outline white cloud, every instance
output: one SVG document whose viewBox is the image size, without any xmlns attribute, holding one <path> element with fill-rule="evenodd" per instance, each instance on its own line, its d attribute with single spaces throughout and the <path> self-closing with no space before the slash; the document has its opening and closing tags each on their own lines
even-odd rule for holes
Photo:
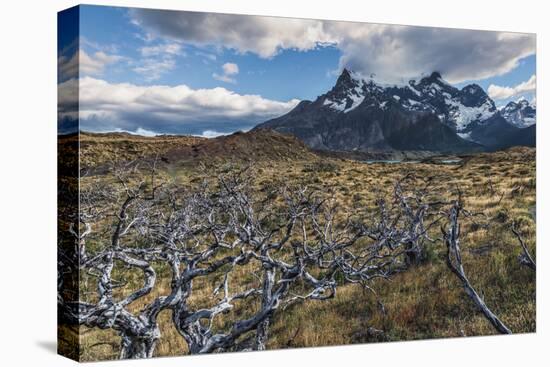
<svg viewBox="0 0 550 367">
<path fill-rule="evenodd" d="M 143 136 L 155 136 L 159 135 L 159 134 L 153 131 L 144 129 L 142 128 L 138 128 L 135 132 L 135 134 Z"/>
<path fill-rule="evenodd" d="M 146 81 L 152 81 L 157 80 L 164 74 L 172 70 L 176 67 L 176 62 L 174 58 L 170 57 L 164 57 L 160 58 L 147 58 L 140 60 L 136 66 L 132 68 L 133 71 L 143 76 Z"/>
<path fill-rule="evenodd" d="M 144 129 L 142 128 L 138 128 L 134 131 L 126 130 L 119 128 L 115 128 L 111 129 L 103 130 L 98 130 L 94 132 L 103 133 L 115 132 L 118 133 L 127 133 L 132 135 L 136 135 L 148 137 L 152 137 L 160 135 L 162 135 L 153 131 Z"/>
<path fill-rule="evenodd" d="M 503 74 L 515 68 L 521 59 L 535 52 L 535 39 L 533 35 L 526 34 L 440 28 L 364 24 L 337 22 L 327 22 L 327 31 L 340 37 L 337 43 L 343 54 L 340 60 L 340 68 L 346 67 L 365 74 L 375 73 L 379 80 L 390 82 L 398 82 L 434 71 L 439 71 L 448 82 L 457 83 L 472 80 L 479 80 Z"/>
<path fill-rule="evenodd" d="M 236 79 L 233 78 L 224 74 L 213 73 L 212 76 L 214 79 L 228 83 L 234 84 L 236 83 Z"/>
<path fill-rule="evenodd" d="M 223 70 L 226 75 L 235 75 L 239 73 L 239 68 L 237 64 L 233 63 L 224 63 L 222 67 Z"/>
<path fill-rule="evenodd" d="M 226 63 L 222 65 L 223 74 L 213 73 L 213 78 L 224 82 L 236 84 L 236 80 L 233 76 L 237 75 L 239 72 L 239 68 L 237 64 L 233 63 Z"/>
<path fill-rule="evenodd" d="M 133 61 L 133 71 L 143 76 L 144 80 L 150 82 L 159 79 L 162 75 L 176 68 L 176 57 L 181 56 L 185 56 L 182 47 L 179 43 L 162 43 L 160 44 L 142 47 L 138 50 L 143 58 L 141 60 Z"/>
<path fill-rule="evenodd" d="M 74 121 L 78 119 L 78 106 L 79 102 L 78 87 L 78 79 L 74 78 L 71 78 L 59 84 L 57 89 L 58 95 L 58 121 L 69 120 Z"/>
<path fill-rule="evenodd" d="M 94 53 L 88 54 L 84 50 L 80 50 L 69 57 L 63 55 L 58 58 L 58 71 L 62 80 L 64 80 L 77 77 L 79 74 L 79 70 L 81 75 L 101 75 L 107 65 L 115 63 L 123 59 L 123 57 L 116 55 L 109 55 L 102 51 L 98 51 Z"/>
<path fill-rule="evenodd" d="M 183 12 L 143 9 L 131 9 L 131 15 L 135 24 L 145 27 L 149 31 L 154 34 L 166 36 L 172 39 L 185 41 L 199 46 L 215 44 L 223 45 L 241 52 L 252 52 L 264 58 L 270 58 L 274 56 L 282 49 L 292 48 L 299 50 L 308 50 L 317 46 L 318 42 L 329 42 L 328 35 L 323 32 L 323 23 L 315 20 L 307 20 L 284 18 L 217 14 L 213 13 Z"/>
<path fill-rule="evenodd" d="M 205 62 L 207 63 L 218 60 L 217 59 L 217 57 L 215 54 L 207 52 L 200 51 L 196 51 L 195 54 L 198 56 L 202 57 Z"/>
<path fill-rule="evenodd" d="M 145 46 L 140 48 L 140 52 L 142 56 L 146 57 L 155 56 L 166 54 L 173 55 L 178 55 L 182 54 L 182 46 L 177 43 L 165 43 L 167 44 L 162 44 L 154 46 Z"/>
<path fill-rule="evenodd" d="M 233 127 L 237 123 L 241 126 L 249 126 L 286 113 L 300 101 L 294 99 L 286 102 L 282 102 L 266 99 L 258 95 L 241 95 L 221 87 L 210 89 L 193 89 L 185 85 L 171 86 L 158 85 L 143 86 L 127 83 L 113 83 L 90 77 L 84 77 L 79 80 L 79 116 L 85 129 L 99 131 L 120 129 L 135 132 L 139 129 L 177 133 L 185 130 L 187 126 L 202 127 L 201 131 L 210 130 L 204 123 L 215 123 L 222 127 L 229 126 Z M 58 90 L 60 110 L 74 102 L 74 80 L 59 84 Z"/>
<path fill-rule="evenodd" d="M 81 35 L 79 39 L 79 46 L 82 47 L 84 46 L 98 51 L 102 51 L 108 53 L 115 54 L 119 53 L 119 47 L 115 44 L 101 44 L 97 42 L 95 42 Z"/>
<path fill-rule="evenodd" d="M 78 77 L 79 64 L 78 63 L 78 54 L 74 53 L 71 58 L 64 55 L 58 56 L 58 75 L 61 80 L 65 80 Z"/>
<path fill-rule="evenodd" d="M 102 74 L 106 65 L 114 63 L 119 61 L 123 58 L 121 56 L 113 55 L 109 55 L 101 51 L 96 52 L 93 54 L 88 54 L 82 50 L 79 50 L 79 55 L 80 71 L 85 75 L 98 75 Z"/>
<path fill-rule="evenodd" d="M 534 92 L 536 89 L 536 75 L 532 75 L 528 80 L 521 83 L 515 86 L 511 87 L 503 86 L 499 86 L 491 84 L 488 89 L 488 95 L 495 100 L 506 99 L 525 93 Z"/>
<path fill-rule="evenodd" d="M 213 138 L 221 136 L 227 135 L 230 133 L 225 133 L 213 130 L 206 130 L 199 134 L 195 135 L 198 136 L 208 138 Z"/>
<path fill-rule="evenodd" d="M 212 46 L 229 48 L 241 53 L 251 52 L 263 58 L 272 58 L 285 48 L 304 51 L 327 45 L 333 45 L 341 50 L 340 68 L 348 67 L 360 73 L 368 74 L 375 73 L 381 80 L 392 81 L 402 77 L 415 77 L 423 73 L 438 71 L 449 81 L 455 83 L 471 80 L 477 80 L 503 74 L 515 68 L 520 59 L 535 53 L 535 35 L 527 34 L 389 25 L 252 16 L 139 9 L 132 9 L 131 16 L 135 23 L 146 29 L 151 34 L 200 46 Z"/>
</svg>

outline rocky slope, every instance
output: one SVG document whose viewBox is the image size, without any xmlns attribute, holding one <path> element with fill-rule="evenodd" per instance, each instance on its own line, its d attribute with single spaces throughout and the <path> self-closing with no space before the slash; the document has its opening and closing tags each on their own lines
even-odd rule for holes
<svg viewBox="0 0 550 367">
<path fill-rule="evenodd" d="M 505 107 L 500 110 L 501 115 L 510 123 L 518 127 L 523 128 L 531 126 L 535 124 L 536 120 L 536 106 L 532 105 L 525 99 L 521 99 L 516 102 L 510 101 Z"/>
<path fill-rule="evenodd" d="M 386 85 L 379 83 L 372 77 L 366 79 L 344 68 L 333 88 L 313 101 L 303 101 L 287 114 L 258 125 L 256 129 L 266 128 L 295 135 L 313 149 L 344 151 L 409 150 L 447 152 L 463 152 L 498 149 L 516 145 L 534 145 L 534 139 L 529 139 L 531 135 L 520 130 L 520 124 L 511 123 L 505 118 L 482 88 L 474 83 L 459 89 L 444 81 L 439 73 L 435 72 L 417 81 L 413 80 L 401 85 Z"/>
</svg>

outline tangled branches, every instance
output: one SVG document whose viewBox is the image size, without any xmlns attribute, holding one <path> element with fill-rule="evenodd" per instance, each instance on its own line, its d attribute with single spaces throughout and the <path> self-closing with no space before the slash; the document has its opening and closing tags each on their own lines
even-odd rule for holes
<svg viewBox="0 0 550 367">
<path fill-rule="evenodd" d="M 80 296 L 77 301 L 65 300 L 60 291 L 58 303 L 66 322 L 95 328 L 116 330 L 120 337 L 120 358 L 147 358 L 152 356 L 161 334 L 157 319 L 161 312 L 171 310 L 172 323 L 192 354 L 266 348 L 273 318 L 293 305 L 306 301 L 329 301 L 343 283 L 357 284 L 371 290 L 373 279 L 389 279 L 397 272 L 422 261 L 425 243 L 435 241 L 428 236 L 428 230 L 448 216 L 440 208 L 448 203 L 430 200 L 428 186 L 407 191 L 404 187 L 408 176 L 396 183 L 391 200 L 378 199 L 375 213 L 368 218 L 344 213 L 331 193 L 311 190 L 306 187 L 281 187 L 265 197 L 259 197 L 249 172 L 221 175 L 212 182 L 205 181 L 198 189 L 188 192 L 176 186 L 148 184 L 144 177 L 154 177 L 155 164 L 144 167 L 128 165 L 113 169 L 114 180 L 94 180 L 81 190 L 81 204 L 77 224 L 70 227 L 76 249 L 76 259 L 60 255 L 61 268 L 81 273 Z M 460 208 L 454 205 L 449 217 L 451 226 L 444 234 L 451 268 L 464 284 L 469 285 L 460 262 L 458 215 Z M 498 325 L 499 319 L 492 314 L 494 325 Z M 475 296 L 472 286 L 465 289 Z M 478 305 L 484 305 L 478 295 Z M 485 306 L 485 315 L 491 315 Z"/>
</svg>

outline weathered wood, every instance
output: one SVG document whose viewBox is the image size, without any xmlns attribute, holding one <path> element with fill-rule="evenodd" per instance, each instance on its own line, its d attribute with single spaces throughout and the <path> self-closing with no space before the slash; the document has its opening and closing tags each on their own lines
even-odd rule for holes
<svg viewBox="0 0 550 367">
<path fill-rule="evenodd" d="M 528 267 L 534 271 L 536 271 L 536 264 L 527 247 L 526 243 L 525 243 L 521 234 L 514 224 L 513 224 L 511 228 L 512 231 L 518 240 L 519 243 L 522 248 L 522 253 L 519 258 L 520 263 Z"/>
<path fill-rule="evenodd" d="M 114 172 L 117 182 L 117 188 L 97 185 L 82 192 L 80 221 L 82 228 L 71 228 L 79 254 L 79 259 L 66 259 L 69 268 L 84 272 L 98 280 L 94 302 L 65 303 L 63 297 L 57 297 L 65 318 L 74 323 L 94 328 L 116 330 L 121 337 L 120 358 L 150 358 L 161 335 L 156 318 L 163 310 L 172 310 L 172 324 L 186 343 L 191 354 L 197 354 L 247 349 L 264 350 L 267 346 L 272 320 L 277 314 L 301 302 L 331 300 L 342 283 L 358 284 L 370 290 L 373 279 L 386 278 L 420 261 L 428 230 L 442 218 L 433 218 L 443 204 L 425 202 L 427 186 L 412 191 L 403 189 L 405 179 L 396 183 L 391 201 L 379 200 L 377 213 L 367 222 L 351 215 L 343 220 L 337 202 L 330 192 L 316 192 L 303 188 L 282 187 L 275 193 L 279 200 L 276 208 L 271 206 L 274 201 L 260 200 L 250 193 L 252 185 L 243 174 L 220 176 L 216 185 L 204 185 L 194 192 L 182 194 L 178 187 L 156 186 L 152 195 L 143 181 L 136 182 L 134 177 L 154 177 L 154 173 L 140 176 L 136 166 L 128 165 Z M 458 241 L 458 230 L 451 226 L 447 241 L 452 268 L 464 285 L 467 293 L 494 324 L 500 323 L 472 288 L 462 269 Z M 112 279 L 117 267 L 139 271 L 142 283 L 119 300 L 115 295 L 122 282 Z M 196 293 L 198 280 L 205 277 L 218 283 L 206 306 L 189 301 Z M 157 280 L 154 264 L 163 264 L 169 271 L 169 294 L 150 298 Z M 217 320 L 243 304 L 253 304 L 246 316 L 234 316 L 222 331 L 213 327 Z M 257 281 L 237 285 L 234 276 L 244 266 L 256 269 Z M 139 312 L 130 312 L 131 306 L 147 296 L 148 300 Z M 102 245 L 92 252 L 85 243 L 92 238 Z M 95 233 L 100 226 L 108 228 L 106 233 Z"/>
<path fill-rule="evenodd" d="M 469 298 L 473 301 L 477 308 L 493 326 L 499 333 L 506 334 L 512 334 L 511 330 L 491 311 L 484 301 L 479 295 L 471 284 L 465 273 L 462 261 L 460 246 L 460 231 L 459 218 L 462 207 L 459 199 L 453 203 L 449 213 L 449 218 L 450 226 L 446 229 L 442 226 L 442 230 L 447 249 L 447 266 L 459 280 Z"/>
</svg>

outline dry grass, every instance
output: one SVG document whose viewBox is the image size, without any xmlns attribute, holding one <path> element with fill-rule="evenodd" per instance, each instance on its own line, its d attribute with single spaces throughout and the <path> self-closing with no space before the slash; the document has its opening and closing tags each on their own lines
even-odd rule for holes
<svg viewBox="0 0 550 367">
<path fill-rule="evenodd" d="M 371 208 L 377 196 L 389 194 L 395 181 L 409 171 L 415 175 L 419 183 L 430 179 L 432 189 L 439 197 L 448 198 L 456 197 L 458 189 L 462 192 L 466 207 L 473 212 L 484 213 L 483 222 L 491 224 L 486 228 L 472 221 L 464 222 L 462 244 L 465 269 L 472 283 L 495 313 L 516 333 L 534 332 L 536 316 L 535 274 L 517 261 L 521 250 L 509 227 L 516 220 L 531 250 L 535 254 L 535 150 L 526 148 L 516 148 L 505 152 L 479 154 L 462 165 L 410 164 L 369 164 L 337 159 L 281 161 L 264 161 L 257 165 L 255 182 L 257 191 L 279 184 L 304 184 L 320 189 L 332 188 L 343 209 L 347 212 Z M 391 281 L 378 281 L 373 284 L 377 296 L 354 285 L 347 285 L 339 288 L 336 298 L 327 302 L 311 301 L 295 305 L 286 312 L 279 312 L 274 320 L 268 345 L 269 349 L 464 336 L 495 334 L 495 330 L 474 308 L 465 295 L 459 283 L 447 269 L 444 260 L 445 249 L 443 243 L 437 242 L 428 247 L 428 261 L 394 277 Z M 81 359 L 87 361 L 117 358 L 118 350 L 118 337 L 113 331 L 95 330 L 80 327 Z M 186 345 L 172 325 L 170 311 L 164 311 L 158 319 L 162 335 L 156 351 L 157 356 L 180 355 L 187 353 Z M 191 187 L 212 172 L 179 167 L 165 167 L 163 177 L 184 186 Z M 136 311 L 156 295 L 169 293 L 168 283 L 160 279 L 153 293 L 131 306 Z M 205 302 L 211 294 L 212 280 L 203 280 L 191 302 Z M 247 313 L 255 304 L 242 304 L 229 315 Z M 119 273 L 132 284 L 139 282 L 139 273 Z M 251 280 L 246 267 L 241 269 L 237 278 Z M 81 291 L 91 290 L 94 284 L 86 284 Z M 218 320 L 217 327 L 224 327 L 222 320 Z M 65 330 L 68 337 L 75 334 Z M 130 292 L 129 288 L 118 292 Z"/>
</svg>

